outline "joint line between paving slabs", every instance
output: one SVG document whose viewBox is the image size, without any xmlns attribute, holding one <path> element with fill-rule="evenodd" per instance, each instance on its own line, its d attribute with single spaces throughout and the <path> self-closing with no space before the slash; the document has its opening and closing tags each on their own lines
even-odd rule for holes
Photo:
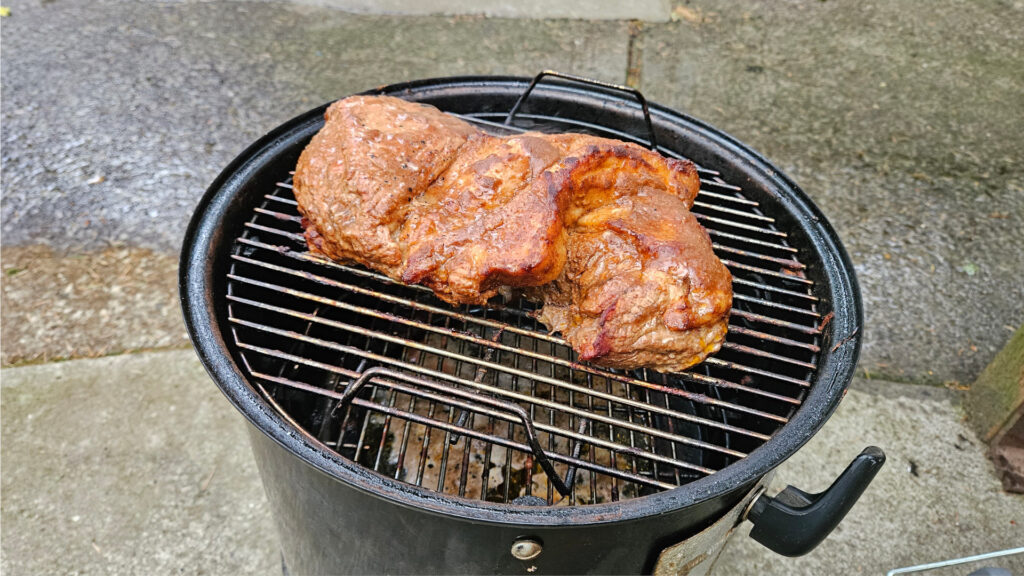
<svg viewBox="0 0 1024 576">
<path fill-rule="evenodd" d="M 639 89 L 642 79 L 643 45 L 642 47 L 643 22 L 639 20 L 630 20 L 628 27 L 627 64 L 625 84 L 630 87 Z"/>
</svg>

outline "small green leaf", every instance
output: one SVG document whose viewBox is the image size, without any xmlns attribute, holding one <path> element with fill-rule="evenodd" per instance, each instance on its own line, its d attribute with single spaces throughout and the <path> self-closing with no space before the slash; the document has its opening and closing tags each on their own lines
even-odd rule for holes
<svg viewBox="0 0 1024 576">
<path fill-rule="evenodd" d="M 965 264 L 960 267 L 960 269 L 969 276 L 975 276 L 977 272 L 977 267 L 974 263 L 970 262 L 966 262 Z"/>
<path fill-rule="evenodd" d="M 7 268 L 5 272 L 7 276 L 13 276 L 23 271 L 23 269 L 17 268 Z"/>
</svg>

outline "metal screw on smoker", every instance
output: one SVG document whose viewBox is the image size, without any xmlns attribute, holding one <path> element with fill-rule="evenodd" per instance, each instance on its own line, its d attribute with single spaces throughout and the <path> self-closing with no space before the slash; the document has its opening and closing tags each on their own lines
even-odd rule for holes
<svg viewBox="0 0 1024 576">
<path fill-rule="evenodd" d="M 516 541 L 511 548 L 511 552 L 514 557 L 520 560 L 526 561 L 531 560 L 539 556 L 543 550 L 542 546 L 539 542 L 529 539 L 524 538 Z"/>
</svg>

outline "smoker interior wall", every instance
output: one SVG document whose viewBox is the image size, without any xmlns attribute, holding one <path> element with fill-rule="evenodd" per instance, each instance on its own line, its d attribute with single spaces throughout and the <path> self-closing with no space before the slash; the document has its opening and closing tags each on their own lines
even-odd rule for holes
<svg viewBox="0 0 1024 576">
<path fill-rule="evenodd" d="M 351 487 L 311 467 L 257 429 L 249 425 L 252 447 L 281 539 L 285 561 L 291 574 L 439 573 L 450 574 L 573 574 L 596 573 L 632 574 L 649 573 L 662 550 L 698 532 L 737 503 L 751 487 L 743 486 L 722 497 L 680 510 L 669 510 L 642 520 L 596 525 L 539 528 L 474 522 L 399 505 Z M 514 558 L 510 552 L 513 543 L 523 536 L 543 542 L 543 553 L 527 563 Z"/>
</svg>

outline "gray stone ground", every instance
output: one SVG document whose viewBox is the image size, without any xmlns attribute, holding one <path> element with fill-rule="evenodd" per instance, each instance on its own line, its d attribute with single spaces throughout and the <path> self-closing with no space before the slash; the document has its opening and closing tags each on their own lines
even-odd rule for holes
<svg viewBox="0 0 1024 576">
<path fill-rule="evenodd" d="M 1024 9 L 1024 2 L 938 0 L 924 4 L 796 0 L 770 3 L 700 0 L 675 6 L 674 22 L 633 25 L 623 21 L 509 20 L 468 17 L 369 16 L 275 2 L 76 0 L 4 0 L 12 14 L 2 19 L 0 82 L 2 365 L 185 346 L 175 299 L 175 256 L 189 215 L 207 183 L 250 141 L 292 116 L 330 99 L 385 83 L 456 74 L 531 74 L 548 67 L 615 82 L 633 78 L 650 99 L 695 115 L 751 144 L 801 184 L 834 224 L 856 263 L 867 310 L 862 375 L 917 384 L 971 382 L 1024 318 Z M 186 351 L 152 352 L 2 370 L 2 571 L 6 574 L 101 572 L 275 573 L 274 538 L 238 418 Z M 955 391 L 861 379 L 824 431 L 784 467 L 777 480 L 819 490 L 867 442 L 886 447 L 892 460 L 840 530 L 809 557 L 784 561 L 742 537 L 732 543 L 719 573 L 865 573 L 1020 544 L 1023 500 L 1001 494 L 979 446 L 962 423 Z"/>
<path fill-rule="evenodd" d="M 479 15 L 503 18 L 527 18 L 534 19 L 565 18 L 595 20 L 620 19 L 634 19 L 654 21 L 669 21 L 671 5 L 668 0 L 632 0 L 628 2 L 613 0 L 577 0 L 573 2 L 553 2 L 545 0 L 476 0 L 469 2 L 462 0 L 420 0 L 416 2 L 405 0 L 297 0 L 303 4 L 332 7 L 355 13 L 417 15 Z"/>
<path fill-rule="evenodd" d="M 0 569 L 8 575 L 74 573 L 200 574 L 279 573 L 276 539 L 249 449 L 243 420 L 213 386 L 191 351 L 167 351 L 9 368 L 2 371 L 2 529 L 3 551 Z M 884 445 L 890 460 L 838 530 L 810 555 L 793 560 L 777 556 L 746 537 L 747 525 L 740 529 L 719 564 L 717 574 L 880 574 L 889 569 L 1019 546 L 1024 539 L 1024 497 L 1004 494 L 970 427 L 963 422 L 956 394 L 943 388 L 857 380 L 841 406 L 819 434 L 779 470 L 773 486 L 777 489 L 791 483 L 809 491 L 823 490 L 864 445 Z M 1024 555 L 1002 561 L 1002 565 L 1024 574 Z"/>
<path fill-rule="evenodd" d="M 177 294 L 177 258 L 171 255 L 139 249 L 114 248 L 62 257 L 45 246 L 5 247 L 0 254 L 0 267 L 4 276 L 0 291 L 0 307 L 3 311 L 3 321 L 0 325 L 0 359 L 4 365 L 88 356 L 99 356 L 147 349 L 190 346 L 182 320 Z"/>
<path fill-rule="evenodd" d="M 258 2 L 186 2 L 164 3 L 69 0 L 44 2 L 11 1 L 12 15 L 4 20 L 2 85 L 5 176 L 2 221 L 5 244 L 48 244 L 60 249 L 95 249 L 117 244 L 174 252 L 179 248 L 187 220 L 203 190 L 229 161 L 252 141 L 292 116 L 341 96 L 384 84 L 427 77 L 467 74 L 533 74 L 546 67 L 622 81 L 626 63 L 627 24 L 622 22 L 528 21 L 475 18 L 355 16 L 334 10 Z"/>
<path fill-rule="evenodd" d="M 724 551 L 717 573 L 750 575 L 775 574 L 809 575 L 830 574 L 882 574 L 888 570 L 1020 546 L 1024 539 L 1024 496 L 1004 494 L 991 465 L 979 449 L 980 443 L 965 423 L 957 395 L 947 389 L 857 379 L 835 415 L 806 446 L 780 468 L 771 486 L 776 491 L 790 484 L 813 493 L 824 489 L 864 445 L 884 446 L 888 460 L 861 500 L 828 539 L 809 555 L 793 559 L 774 555 L 746 536 L 750 524 L 744 526 Z M 1000 565 L 1024 575 L 1024 554 L 988 565 Z M 981 565 L 973 565 L 970 570 L 951 569 L 931 574 L 964 575 Z"/>
<path fill-rule="evenodd" d="M 3 370 L 2 375 L 2 507 L 2 557 L 0 571 L 9 575 L 58 574 L 271 574 L 280 568 L 275 535 L 241 418 L 211 382 L 191 350 L 115 356 L 93 360 L 76 360 Z"/>
<path fill-rule="evenodd" d="M 642 36 L 642 88 L 649 97 L 702 118 L 753 146 L 798 182 L 832 221 L 855 264 L 865 299 L 866 327 L 862 365 L 871 374 L 907 382 L 972 382 L 1024 318 L 1024 118 L 1024 2 L 933 2 L 915 7 L 902 2 L 781 2 L 747 3 L 695 1 L 695 21 L 652 27 Z"/>
<path fill-rule="evenodd" d="M 703 0 L 677 9 L 677 22 L 642 25 L 634 41 L 632 63 L 641 88 L 653 99 L 698 116 L 752 144 L 800 182 L 834 223 L 857 265 L 868 311 L 863 366 L 870 375 L 911 382 L 971 382 L 1024 317 L 1024 178 L 1018 161 L 1024 151 L 1024 9 L 1020 2 L 937 2 L 912 10 L 905 5 L 809 1 L 724 4 Z M 513 20 L 479 18 L 358 16 L 321 8 L 262 2 L 137 3 L 111 0 L 14 1 L 4 21 L 2 83 L 3 198 L 0 210 L 5 245 L 48 245 L 63 253 L 122 245 L 173 253 L 178 248 L 187 219 L 204 187 L 243 146 L 289 117 L 330 99 L 388 82 L 456 74 L 530 74 L 547 67 L 622 83 L 629 65 L 630 26 L 623 21 Z"/>
</svg>

